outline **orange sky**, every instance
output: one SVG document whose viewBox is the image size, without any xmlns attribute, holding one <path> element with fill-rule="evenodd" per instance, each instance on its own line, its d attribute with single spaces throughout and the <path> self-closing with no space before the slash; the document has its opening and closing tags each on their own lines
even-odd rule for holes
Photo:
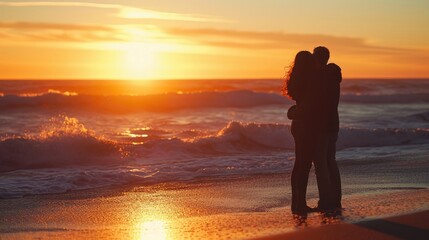
<svg viewBox="0 0 429 240">
<path fill-rule="evenodd" d="M 424 0 L 405 1 L 397 0 L 372 0 L 350 1 L 333 0 L 319 1 L 315 0 L 299 1 L 269 0 L 265 1 L 233 0 L 202 1 L 198 0 L 175 0 L 105 1 L 92 0 L 83 2 L 61 1 L 0 1 L 0 79 L 177 79 L 200 78 L 280 78 L 298 50 L 310 50 L 317 45 L 326 45 L 331 51 L 331 60 L 342 66 L 344 78 L 374 77 L 399 78 L 429 78 L 429 33 L 427 29 L 429 2 Z"/>
</svg>

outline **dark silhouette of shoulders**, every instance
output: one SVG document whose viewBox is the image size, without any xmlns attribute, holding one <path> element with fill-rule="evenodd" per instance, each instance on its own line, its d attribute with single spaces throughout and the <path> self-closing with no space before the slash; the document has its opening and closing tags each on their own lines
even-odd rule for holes
<svg viewBox="0 0 429 240">
<path fill-rule="evenodd" d="M 329 82 L 336 83 L 340 83 L 342 80 L 341 68 L 338 65 L 334 63 L 330 63 L 326 65 L 325 70 L 326 77 Z"/>
</svg>

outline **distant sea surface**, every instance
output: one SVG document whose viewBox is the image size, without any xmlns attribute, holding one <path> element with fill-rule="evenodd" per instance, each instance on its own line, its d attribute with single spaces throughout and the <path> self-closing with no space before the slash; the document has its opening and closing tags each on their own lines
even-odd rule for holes
<svg viewBox="0 0 429 240">
<path fill-rule="evenodd" d="M 76 190 L 137 184 L 149 184 L 176 181 L 194 181 L 202 177 L 211 178 L 277 173 L 290 174 L 294 158 L 294 142 L 290 132 L 290 122 L 286 117 L 286 111 L 294 102 L 280 95 L 282 80 L 185 80 L 155 81 L 0 81 L 0 198 L 12 198 L 38 194 L 59 193 Z M 362 164 L 389 159 L 401 160 L 405 167 L 423 161 L 427 167 L 429 160 L 429 79 L 346 79 L 341 83 L 340 116 L 340 128 L 337 157 L 338 161 L 354 161 Z"/>
</svg>

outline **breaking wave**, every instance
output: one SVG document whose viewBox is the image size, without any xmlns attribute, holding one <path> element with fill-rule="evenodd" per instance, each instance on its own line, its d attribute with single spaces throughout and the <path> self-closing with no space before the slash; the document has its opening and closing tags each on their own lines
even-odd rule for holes
<svg viewBox="0 0 429 240">
<path fill-rule="evenodd" d="M 216 134 L 211 136 L 199 137 L 193 139 L 167 138 L 150 140 L 140 145 L 125 144 L 120 147 L 113 141 L 102 138 L 87 129 L 74 118 L 63 117 L 62 119 L 50 120 L 59 122 L 57 127 L 51 127 L 34 137 L 14 137 L 3 139 L 0 143 L 0 149 L 2 153 L 0 157 L 1 171 L 7 171 L 19 169 L 63 167 L 70 166 L 120 164 L 125 161 L 138 159 L 147 164 L 156 163 L 160 161 L 175 161 L 179 159 L 189 159 L 205 156 L 227 156 L 232 154 L 253 153 L 266 153 L 272 151 L 292 151 L 294 147 L 294 141 L 290 131 L 290 126 L 283 124 L 264 124 L 231 122 Z M 429 129 L 375 129 L 341 128 L 339 134 L 337 145 L 338 150 L 354 147 L 374 147 L 429 143 Z M 124 159 L 126 154 L 131 157 Z"/>
<path fill-rule="evenodd" d="M 81 124 L 77 119 L 64 116 L 60 116 L 52 119 L 48 125 L 44 126 L 41 132 L 35 136 L 6 137 L 0 141 L 0 164 L 2 173 L 0 184 L 0 198 L 11 198 L 37 194 L 60 193 L 70 191 L 131 184 L 146 184 L 170 181 L 185 181 L 203 177 L 220 177 L 230 175 L 244 175 L 290 171 L 292 166 L 293 152 L 294 144 L 289 125 L 281 124 L 264 124 L 231 122 L 214 135 L 191 139 L 169 138 L 150 140 L 141 145 L 119 144 L 114 141 L 99 136 Z M 429 131 L 425 129 L 371 129 L 341 128 L 338 141 L 338 149 L 358 147 L 407 145 L 429 143 Z"/>
<path fill-rule="evenodd" d="M 225 127 L 216 134 L 218 135 L 200 138 L 190 141 L 184 141 L 178 138 L 172 139 L 163 139 L 150 141 L 142 145 L 136 146 L 136 151 L 140 151 L 144 156 L 157 157 L 181 156 L 188 157 L 195 155 L 230 154 L 248 152 L 261 152 L 280 150 L 294 150 L 294 141 L 290 131 L 290 126 L 282 124 L 263 124 L 231 122 Z M 382 129 L 372 129 L 350 128 L 341 128 L 338 136 L 337 147 L 339 150 L 353 147 L 375 147 L 429 143 L 429 130 L 425 129 L 399 129 L 394 128 Z"/>
<path fill-rule="evenodd" d="M 87 129 L 75 118 L 70 118 L 66 116 L 60 116 L 51 119 L 49 124 L 43 127 L 42 131 L 38 135 L 34 136 L 29 135 L 16 137 L 6 137 L 0 141 L 0 171 L 9 171 L 19 169 L 43 168 L 56 167 L 65 167 L 73 165 L 102 164 L 107 164 L 121 157 L 121 150 L 114 142 L 95 135 L 96 134 Z"/>
</svg>

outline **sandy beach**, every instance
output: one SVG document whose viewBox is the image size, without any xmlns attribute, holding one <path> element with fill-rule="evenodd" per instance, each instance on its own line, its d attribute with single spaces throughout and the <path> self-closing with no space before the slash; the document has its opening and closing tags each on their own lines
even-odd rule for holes
<svg viewBox="0 0 429 240">
<path fill-rule="evenodd" d="M 29 196 L 24 198 L 0 200 L 0 233 L 1 239 L 174 239 L 245 239 L 263 237 L 278 237 L 278 234 L 307 234 L 308 229 L 324 229 L 325 225 L 342 225 L 370 219 L 420 212 L 429 209 L 429 189 L 406 187 L 386 189 L 379 186 L 373 190 L 359 193 L 348 191 L 346 187 L 343 204 L 345 208 L 341 216 L 325 216 L 319 213 L 311 213 L 305 218 L 297 218 L 291 215 L 289 207 L 289 181 L 284 174 L 277 175 L 260 175 L 252 177 L 238 177 L 214 181 L 202 179 L 193 183 L 171 183 L 118 189 L 116 188 L 91 190 L 52 195 Z M 310 196 L 309 205 L 316 205 L 314 178 L 309 187 Z M 364 234 L 369 229 L 363 230 L 359 228 L 358 232 Z M 427 224 L 418 226 L 427 229 Z"/>
</svg>

